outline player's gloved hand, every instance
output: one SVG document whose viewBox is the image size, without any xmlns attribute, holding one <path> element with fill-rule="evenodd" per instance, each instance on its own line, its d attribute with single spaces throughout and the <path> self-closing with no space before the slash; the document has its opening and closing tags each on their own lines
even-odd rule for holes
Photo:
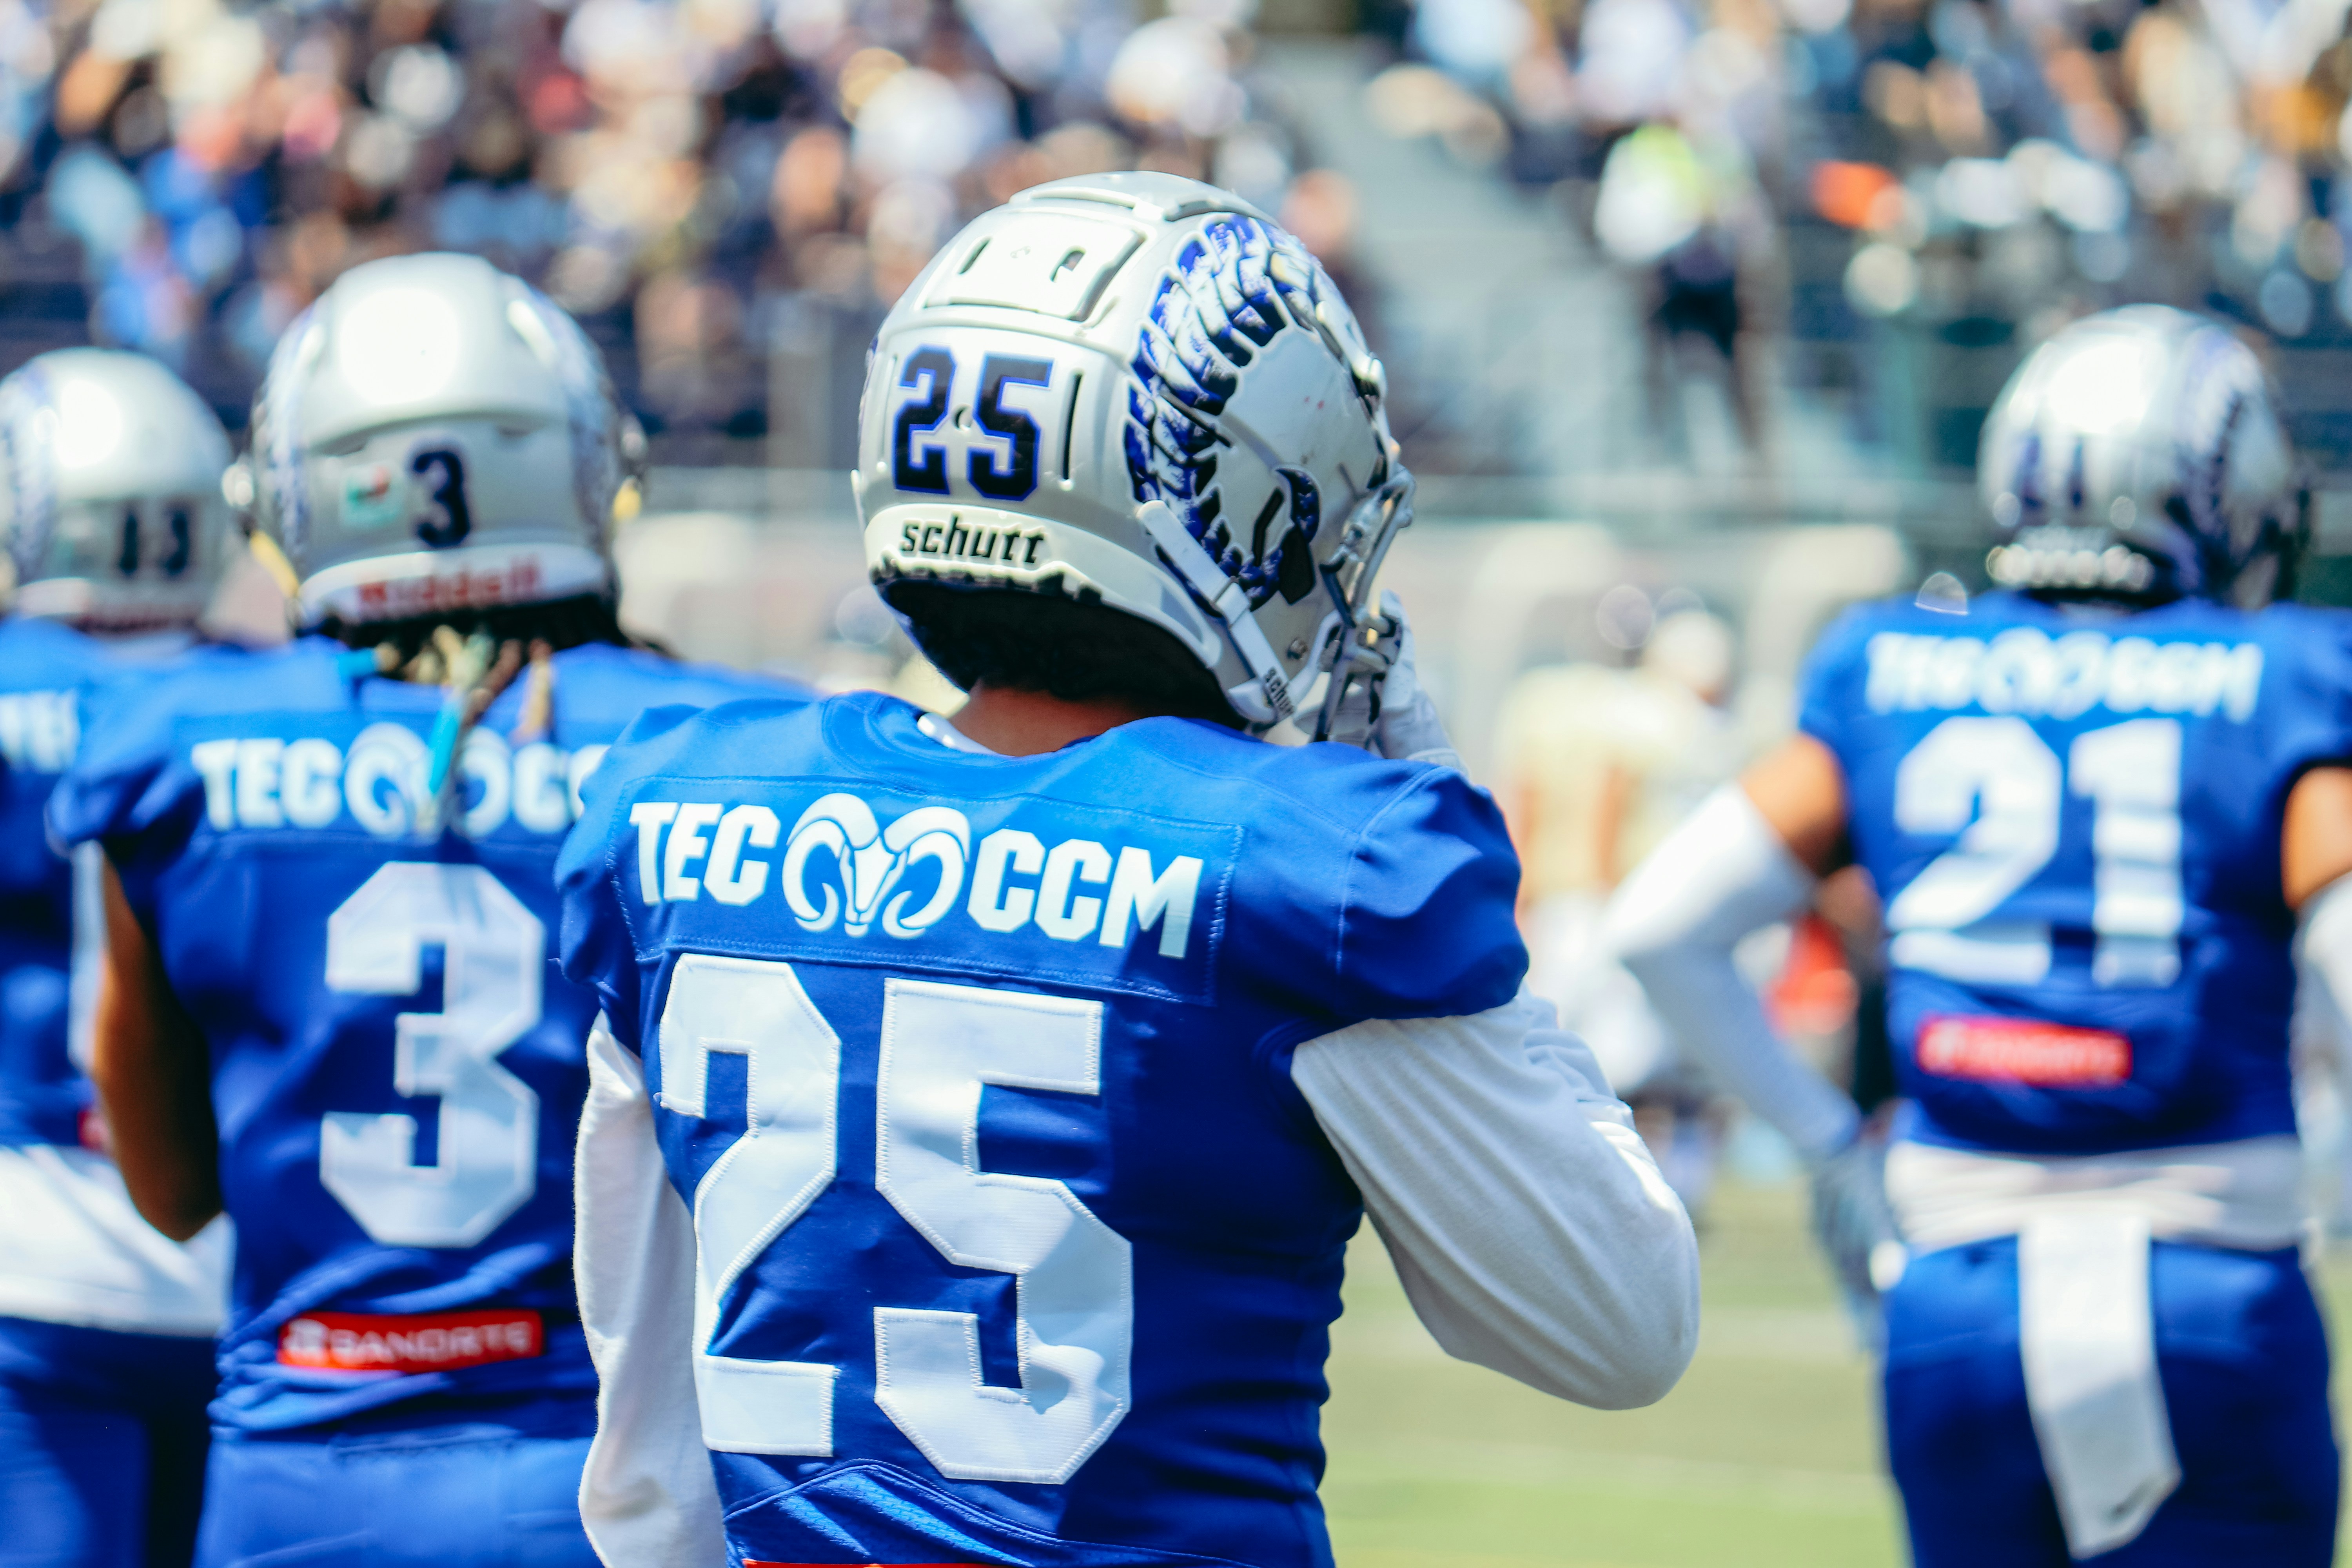
<svg viewBox="0 0 2352 1568">
<path fill-rule="evenodd" d="M 1885 1145 L 1883 1138 L 1865 1127 L 1842 1149 L 1811 1165 L 1812 1220 L 1816 1237 L 1829 1258 L 1860 1331 L 1872 1350 L 1883 1348 L 1884 1334 L 1881 1296 L 1898 1281 L 1907 1263 L 1907 1255 L 1884 1188 Z"/>
<path fill-rule="evenodd" d="M 1417 673 L 1414 636 L 1397 595 L 1385 591 L 1381 595 L 1381 627 L 1375 646 L 1355 650 L 1354 667 L 1360 674 L 1341 701 L 1329 739 L 1360 746 L 1388 759 L 1421 761 L 1460 770 L 1462 763 Z"/>
</svg>

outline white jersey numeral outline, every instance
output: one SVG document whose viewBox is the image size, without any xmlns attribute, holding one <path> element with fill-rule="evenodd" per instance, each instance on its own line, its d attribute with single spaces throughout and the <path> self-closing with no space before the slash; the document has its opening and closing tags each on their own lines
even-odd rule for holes
<svg viewBox="0 0 2352 1568">
<path fill-rule="evenodd" d="M 1106 1440 L 1131 1405 L 1132 1248 L 1060 1181 L 981 1169 L 978 1117 L 985 1084 L 1099 1096 L 1102 1003 L 892 978 L 886 983 L 877 1089 L 876 1189 L 952 1264 L 1014 1275 L 1019 1387 L 983 1381 L 977 1316 L 910 1303 L 876 1306 L 877 1404 L 944 1476 L 1055 1485 L 1067 1480 Z M 830 1456 L 835 1366 L 714 1355 L 709 1347 L 724 1291 L 822 1193 L 835 1176 L 840 1044 L 787 963 L 686 955 L 674 969 L 660 1026 L 661 1104 L 673 1113 L 708 1119 L 709 1057 L 725 1051 L 747 1058 L 747 1130 L 698 1182 L 694 1199 L 697 1247 L 696 1370 L 706 1445 L 718 1451 Z"/>
<path fill-rule="evenodd" d="M 1959 836 L 1890 902 L 1886 915 L 1892 963 L 1972 984 L 2034 984 L 2047 977 L 2053 952 L 2047 922 L 1992 920 L 1997 909 L 2034 877 L 2057 852 L 2065 790 L 2093 802 L 2095 984 L 2103 987 L 2163 987 L 2178 979 L 2185 901 L 2180 866 L 2181 725 L 2174 719 L 2138 719 L 2089 731 L 2075 737 L 2065 764 L 2023 718 L 1964 716 L 1945 720 L 1906 755 L 1896 771 L 1894 808 L 1897 828 L 1917 836 Z"/>
<path fill-rule="evenodd" d="M 541 921 L 486 868 L 477 865 L 398 862 L 383 865 L 328 919 L 325 977 L 329 988 L 350 994 L 410 996 L 422 986 L 424 950 L 437 945 L 444 951 L 442 1012 L 399 1014 L 395 1021 L 394 1089 L 404 1096 L 438 1096 L 438 1152 L 433 1165 L 414 1163 L 417 1120 L 404 1113 L 328 1112 L 321 1130 L 320 1181 L 374 1241 L 389 1246 L 464 1247 L 476 1245 L 532 1196 L 536 1187 L 540 1100 L 535 1090 L 496 1060 L 541 1019 L 545 932 Z"/>
</svg>

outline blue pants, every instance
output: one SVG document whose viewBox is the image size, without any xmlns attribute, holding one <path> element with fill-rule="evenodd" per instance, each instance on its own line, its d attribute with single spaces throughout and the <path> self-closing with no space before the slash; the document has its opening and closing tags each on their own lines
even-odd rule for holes
<svg viewBox="0 0 2352 1568">
<path fill-rule="evenodd" d="M 579 1519 L 577 1495 L 590 1439 L 584 1436 L 540 1435 L 505 1423 L 479 1420 L 354 1433 L 263 1436 L 223 1430 L 215 1433 L 197 1563 L 200 1568 L 600 1568 Z"/>
<path fill-rule="evenodd" d="M 2183 1479 L 2137 1540 L 2091 1560 L 2105 1568 L 2208 1568 L 2221 1563 L 2320 1568 L 2333 1560 L 2340 1468 L 2327 1395 L 2328 1352 L 2318 1308 L 2294 1252 L 2249 1253 L 2158 1243 L 2151 1250 L 2151 1294 L 2158 1365 Z M 1890 1462 L 1905 1502 L 1916 1568 L 2063 1568 L 2070 1560 L 2028 1411 L 2021 1355 L 2017 1245 L 2012 1237 L 1919 1256 L 1888 1299 L 1885 1402 Z"/>
<path fill-rule="evenodd" d="M 210 1340 L 122 1333 L 0 1317 L 0 1568 L 186 1568 L 191 1557 L 205 1465 L 207 1429 L 205 1409 L 215 1386 L 213 1347 Z"/>
</svg>

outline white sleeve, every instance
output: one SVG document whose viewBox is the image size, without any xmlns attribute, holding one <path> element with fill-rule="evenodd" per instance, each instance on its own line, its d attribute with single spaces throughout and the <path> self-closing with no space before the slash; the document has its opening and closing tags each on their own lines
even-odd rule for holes
<svg viewBox="0 0 2352 1568">
<path fill-rule="evenodd" d="M 1654 1010 L 1717 1079 L 1814 1162 L 1850 1143 L 1859 1123 L 1853 1101 L 1790 1052 L 1733 962 L 1733 948 L 1748 933 L 1801 911 L 1810 900 L 1815 879 L 1800 865 L 1743 791 L 1734 784 L 1719 789 L 1638 866 L 1611 901 L 1602 939 L 1642 984 Z"/>
<path fill-rule="evenodd" d="M 1356 1183 L 1417 1313 L 1444 1350 L 1568 1400 L 1601 1408 L 1631 1408 L 1658 1401 L 1677 1382 L 1696 1346 L 1698 1319 L 1696 1245 L 1689 1221 L 1582 1042 L 1557 1028 L 1550 1005 L 1523 991 L 1512 1004 L 1468 1017 L 1362 1022 L 1298 1047 L 1291 1076 Z"/>
<path fill-rule="evenodd" d="M 703 1568 L 728 1561 L 716 1481 L 701 1430 L 692 1365 L 694 1248 L 691 1216 L 667 1179 L 656 1137 L 642 1063 L 611 1036 L 601 1015 L 587 1041 L 590 1086 L 577 1144 L 575 1273 L 586 1342 L 599 1377 L 597 1430 L 583 1478 L 579 1506 L 591 1542 L 609 1568 Z"/>
<path fill-rule="evenodd" d="M 2347 1044 L 2352 1042 L 2352 874 L 2329 883 L 2305 901 L 2300 910 L 2294 951 L 2297 969 L 2299 1042 L 2308 1050 L 2315 1048 L 2339 1074 L 2346 1068 Z"/>
</svg>

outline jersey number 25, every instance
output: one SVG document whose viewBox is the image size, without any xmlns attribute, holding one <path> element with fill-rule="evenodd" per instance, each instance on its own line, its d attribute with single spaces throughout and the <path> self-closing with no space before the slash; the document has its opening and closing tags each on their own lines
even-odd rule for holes
<svg viewBox="0 0 2352 1568">
<path fill-rule="evenodd" d="M 1118 1425 L 1129 1406 L 1133 1297 L 1130 1247 L 1060 1181 L 979 1168 L 978 1117 L 983 1084 L 1097 1096 L 1104 1005 L 1097 1002 L 889 978 L 879 1040 L 875 1188 L 950 1263 L 1015 1276 L 1020 1388 L 983 1383 L 977 1317 L 911 1301 L 875 1306 L 876 1404 L 944 1476 L 1053 1485 L 1067 1480 Z M 705 1443 L 716 1451 L 830 1457 L 836 1366 L 710 1354 L 721 1298 L 835 1179 L 841 1042 L 787 963 L 687 954 L 675 966 L 659 1026 L 662 1107 L 677 1116 L 707 1117 L 709 1057 L 727 1052 L 748 1058 L 747 1130 L 702 1176 L 695 1190 L 697 1384 Z"/>
</svg>

